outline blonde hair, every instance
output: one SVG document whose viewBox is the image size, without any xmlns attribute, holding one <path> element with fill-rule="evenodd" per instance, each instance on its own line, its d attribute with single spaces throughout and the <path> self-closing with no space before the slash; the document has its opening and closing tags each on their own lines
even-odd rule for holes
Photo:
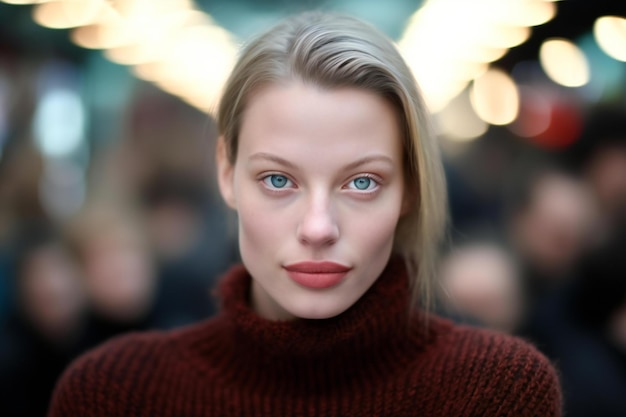
<svg viewBox="0 0 626 417">
<path fill-rule="evenodd" d="M 400 116 L 404 156 L 404 174 L 407 192 L 415 197 L 412 210 L 401 218 L 396 230 L 394 252 L 404 256 L 411 277 L 412 299 L 414 304 L 422 297 L 424 308 L 429 309 L 432 299 L 432 290 L 439 249 L 447 221 L 447 201 L 444 175 L 438 145 L 431 126 L 429 115 L 412 74 L 391 40 L 369 24 L 345 15 L 317 12 L 308 12 L 284 20 L 254 40 L 245 47 L 225 87 L 218 111 L 218 130 L 224 141 L 229 161 L 234 165 L 237 153 L 239 131 L 247 102 L 255 91 L 270 84 L 299 80 L 326 88 L 352 87 L 373 92 L 389 100 Z"/>
</svg>

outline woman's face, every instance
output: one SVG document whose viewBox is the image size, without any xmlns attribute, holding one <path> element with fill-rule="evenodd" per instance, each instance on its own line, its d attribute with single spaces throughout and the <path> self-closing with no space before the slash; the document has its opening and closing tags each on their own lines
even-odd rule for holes
<svg viewBox="0 0 626 417">
<path fill-rule="evenodd" d="M 385 99 L 371 92 L 353 88 L 323 89 L 313 85 L 295 82 L 285 85 L 273 85 L 253 94 L 244 113 L 235 164 L 228 164 L 223 143 L 218 148 L 218 160 L 220 188 L 227 203 L 238 212 L 240 249 L 243 262 L 252 276 L 252 304 L 257 313 L 266 318 L 288 320 L 296 317 L 318 319 L 336 316 L 352 306 L 373 284 L 388 262 L 392 248 L 397 223 L 405 207 L 402 149 L 398 119 L 394 109 Z"/>
</svg>

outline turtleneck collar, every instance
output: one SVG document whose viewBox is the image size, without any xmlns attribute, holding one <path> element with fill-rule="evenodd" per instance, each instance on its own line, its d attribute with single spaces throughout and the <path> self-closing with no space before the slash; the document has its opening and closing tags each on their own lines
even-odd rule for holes
<svg viewBox="0 0 626 417">
<path fill-rule="evenodd" d="M 287 356 L 320 358 L 331 353 L 335 357 L 346 355 L 351 356 L 356 352 L 379 349 L 406 337 L 409 331 L 410 324 L 408 279 L 404 261 L 398 257 L 393 257 L 372 287 L 351 307 L 340 315 L 326 319 L 297 319 L 289 321 L 273 321 L 260 317 L 251 309 L 249 297 L 251 285 L 251 277 L 242 265 L 232 268 L 222 281 L 220 287 L 220 294 L 222 301 L 222 314 L 233 324 L 238 344 L 246 349 L 257 349 L 270 357 L 275 356 L 285 360 Z"/>
<path fill-rule="evenodd" d="M 222 385 L 257 390 L 271 382 L 272 387 L 297 395 L 304 395 L 314 386 L 318 393 L 340 389 L 374 378 L 378 379 L 410 368 L 433 335 L 427 328 L 422 314 L 409 308 L 408 276 L 403 258 L 393 257 L 372 287 L 350 308 L 336 317 L 321 320 L 297 319 L 290 321 L 273 321 L 261 317 L 251 309 L 249 298 L 252 278 L 242 265 L 234 267 L 221 279 L 219 290 L 222 307 L 218 316 L 190 329 L 184 338 L 189 354 L 193 356 L 194 370 L 215 375 Z"/>
</svg>

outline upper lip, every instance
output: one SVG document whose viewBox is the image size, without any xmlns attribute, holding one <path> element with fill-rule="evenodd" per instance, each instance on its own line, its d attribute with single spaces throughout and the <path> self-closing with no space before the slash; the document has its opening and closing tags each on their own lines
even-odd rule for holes
<svg viewBox="0 0 626 417">
<path fill-rule="evenodd" d="M 296 272 L 313 274 L 320 273 L 341 273 L 349 271 L 351 268 L 341 264 L 333 262 L 327 261 L 306 261 L 304 262 L 299 262 L 291 264 L 285 265 L 284 268 L 289 271 Z"/>
</svg>

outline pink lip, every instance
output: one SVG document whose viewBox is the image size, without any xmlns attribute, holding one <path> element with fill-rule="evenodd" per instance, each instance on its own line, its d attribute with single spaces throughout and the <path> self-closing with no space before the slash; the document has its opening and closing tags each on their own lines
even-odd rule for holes
<svg viewBox="0 0 626 417">
<path fill-rule="evenodd" d="M 287 272 L 290 278 L 297 283 L 305 287 L 316 289 L 322 289 L 332 287 L 340 283 L 351 269 L 343 265 L 332 262 L 301 262 L 293 264 L 285 265 L 284 268 Z"/>
</svg>

